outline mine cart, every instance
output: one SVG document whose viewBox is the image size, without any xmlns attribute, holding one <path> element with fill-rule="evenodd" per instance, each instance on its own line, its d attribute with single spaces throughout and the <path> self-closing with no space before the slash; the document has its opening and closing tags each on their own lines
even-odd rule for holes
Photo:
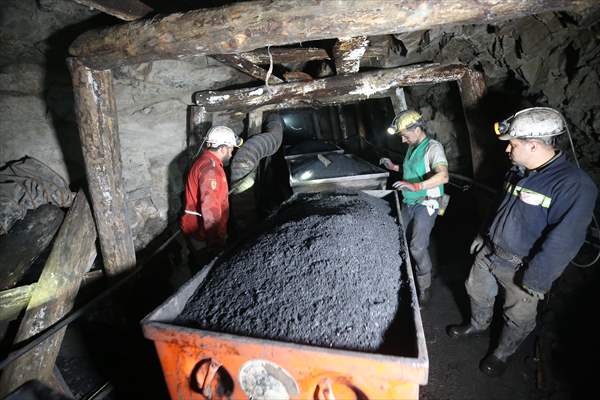
<svg viewBox="0 0 600 400">
<path fill-rule="evenodd" d="M 389 172 L 362 159 L 351 154 L 335 153 L 306 154 L 286 159 L 289 173 L 289 183 L 294 193 L 315 192 L 340 189 L 369 190 L 385 189 Z M 344 167 L 335 167 L 341 163 Z"/>
<path fill-rule="evenodd" d="M 261 339 L 176 325 L 174 322 L 188 300 L 207 277 L 216 260 L 203 269 L 184 285 L 169 299 L 146 317 L 142 322 L 145 336 L 154 341 L 160 360 L 171 399 L 245 399 L 418 399 L 419 385 L 427 384 L 429 363 L 410 261 L 408 258 L 403 265 L 399 265 L 404 283 L 401 287 L 400 318 L 403 333 L 392 339 L 391 350 L 371 353 L 320 347 L 281 341 Z M 395 191 L 376 190 L 365 193 L 388 200 L 397 214 L 399 209 L 398 198 Z M 406 250 L 406 238 L 401 234 L 402 239 Z"/>
</svg>

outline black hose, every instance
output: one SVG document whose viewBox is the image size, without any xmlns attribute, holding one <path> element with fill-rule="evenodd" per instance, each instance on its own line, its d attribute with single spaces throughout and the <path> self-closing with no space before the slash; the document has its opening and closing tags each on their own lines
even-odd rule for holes
<svg viewBox="0 0 600 400">
<path fill-rule="evenodd" d="M 282 142 L 283 132 L 283 122 L 281 118 L 278 114 L 271 114 L 268 118 L 266 131 L 260 134 L 252 136 L 248 140 L 236 153 L 231 162 L 231 180 L 233 185 L 244 178 L 256 169 L 261 159 L 275 154 L 280 147 Z"/>
</svg>

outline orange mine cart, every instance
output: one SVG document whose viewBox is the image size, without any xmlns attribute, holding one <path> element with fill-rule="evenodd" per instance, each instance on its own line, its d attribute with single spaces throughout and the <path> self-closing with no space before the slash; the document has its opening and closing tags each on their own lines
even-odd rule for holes
<svg viewBox="0 0 600 400">
<path fill-rule="evenodd" d="M 318 400 L 349 399 L 418 399 L 419 386 L 427 383 L 429 362 L 413 276 L 409 259 L 401 266 L 403 279 L 399 314 L 403 327 L 394 348 L 379 354 L 327 348 L 240 336 L 175 325 L 173 322 L 180 313 L 188 300 L 206 277 L 217 260 L 215 260 L 184 285 L 168 300 L 145 318 L 142 323 L 145 336 L 154 341 L 160 360 L 170 395 L 172 400 L 215 399 L 310 399 Z M 378 197 L 390 197 L 398 212 L 397 196 L 395 192 L 377 190 L 367 192 Z"/>
</svg>

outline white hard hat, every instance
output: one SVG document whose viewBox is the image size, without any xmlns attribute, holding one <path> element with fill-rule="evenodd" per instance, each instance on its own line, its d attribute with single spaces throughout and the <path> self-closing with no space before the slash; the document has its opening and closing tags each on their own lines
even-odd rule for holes
<svg viewBox="0 0 600 400">
<path fill-rule="evenodd" d="M 518 112 L 511 117 L 501 122 L 495 123 L 494 128 L 499 140 L 508 140 L 518 138 L 545 138 L 559 135 L 565 132 L 566 128 L 564 119 L 558 111 L 551 108 L 543 107 L 528 108 Z"/>
<path fill-rule="evenodd" d="M 217 147 L 221 145 L 240 147 L 244 140 L 237 136 L 232 129 L 225 126 L 213 126 L 208 130 L 206 141 L 209 146 L 213 147 Z"/>
</svg>

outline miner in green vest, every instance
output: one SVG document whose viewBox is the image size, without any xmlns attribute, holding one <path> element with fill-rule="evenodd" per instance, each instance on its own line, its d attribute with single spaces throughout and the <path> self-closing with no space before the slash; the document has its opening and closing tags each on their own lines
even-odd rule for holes
<svg viewBox="0 0 600 400">
<path fill-rule="evenodd" d="M 403 192 L 402 215 L 408 241 L 410 253 L 415 262 L 415 270 L 418 286 L 420 307 L 425 306 L 430 298 L 430 294 L 432 264 L 428 250 L 430 235 L 436 219 L 444 193 L 444 184 L 448 182 L 448 164 L 443 147 L 441 143 L 427 136 L 422 115 L 414 110 L 405 110 L 397 116 L 388 130 L 388 134 L 397 134 L 401 136 L 403 142 L 409 145 L 402 166 L 402 173 L 403 179 L 394 183 L 392 187 Z M 400 171 L 400 166 L 394 163 L 388 158 L 382 158 L 379 162 L 391 171 Z"/>
</svg>

